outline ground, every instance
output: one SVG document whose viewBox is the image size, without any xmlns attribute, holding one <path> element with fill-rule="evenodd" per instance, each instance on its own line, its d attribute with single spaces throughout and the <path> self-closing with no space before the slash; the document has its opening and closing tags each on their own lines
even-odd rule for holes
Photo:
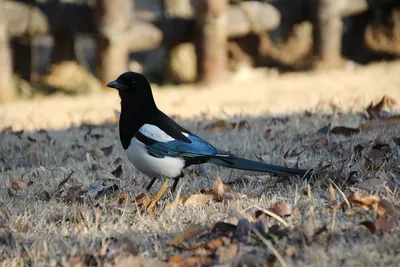
<svg viewBox="0 0 400 267">
<path fill-rule="evenodd" d="M 86 263 L 103 262 L 111 265 L 114 258 L 105 238 L 127 240 L 127 254 L 173 263 L 176 258 L 187 259 L 188 255 L 197 255 L 193 258 L 198 264 L 203 254 L 205 259 L 221 266 L 236 266 L 238 258 L 227 257 L 223 250 L 239 242 L 243 253 L 253 255 L 251 260 L 234 254 L 248 265 L 257 266 L 254 257 L 274 266 L 400 266 L 400 228 L 398 224 L 400 159 L 400 132 L 396 117 L 390 120 L 380 118 L 398 113 L 399 105 L 386 101 L 394 110 L 385 108 L 390 114 L 379 112 L 377 120 L 383 123 L 378 126 L 366 118 L 366 108 L 372 100 L 375 104 L 385 95 L 398 101 L 400 97 L 400 62 L 377 64 L 361 68 L 323 72 L 262 76 L 264 73 L 241 74 L 209 88 L 195 88 L 189 85 L 178 88 L 155 88 L 155 95 L 158 106 L 169 115 L 178 115 L 178 122 L 220 148 L 241 156 L 270 163 L 308 168 L 328 167 L 308 180 L 293 178 L 287 181 L 269 175 L 230 170 L 209 165 L 195 169 L 180 183 L 181 191 L 172 194 L 169 190 L 153 209 L 146 210 L 134 204 L 135 197 L 142 193 L 149 180 L 133 168 L 127 160 L 119 143 L 115 111 L 119 111 L 119 101 L 116 92 L 77 97 L 53 96 L 48 98 L 7 103 L 0 106 L 0 184 L 0 258 L 4 266 L 30 264 L 38 266 L 62 264 L 83 263 L 83 259 L 75 256 L 86 255 Z M 214 250 L 203 246 L 196 250 L 185 251 L 190 245 L 220 237 L 214 233 L 196 236 L 185 242 L 173 243 L 173 237 L 188 227 L 200 225 L 209 231 L 217 221 L 237 225 L 240 218 L 242 222 L 258 223 L 270 228 L 265 240 L 245 235 L 246 242 L 237 237 L 239 226 L 227 235 L 233 238 Z M 203 193 L 211 188 L 218 175 L 230 189 L 230 198 L 220 202 L 213 198 L 206 203 L 194 201 L 194 205 L 172 205 L 176 197 L 184 198 Z M 276 208 L 276 202 L 283 202 L 292 208 L 283 218 L 287 226 L 267 215 L 255 216 L 257 210 L 272 210 L 275 214 L 285 213 Z M 360 131 L 350 136 L 330 133 L 328 129 L 317 131 L 330 123 L 331 127 L 342 126 L 357 128 L 364 123 Z M 154 197 L 163 182 L 159 181 L 150 192 Z M 273 227 L 289 229 L 289 233 L 279 235 Z M 229 127 L 238 120 L 245 120 L 244 127 Z M 224 123 L 212 124 L 212 117 L 222 118 Z M 265 245 L 269 243 L 276 247 L 276 253 Z M 113 172 L 118 166 L 122 167 L 122 172 Z M 358 200 L 354 193 L 362 195 Z"/>
</svg>

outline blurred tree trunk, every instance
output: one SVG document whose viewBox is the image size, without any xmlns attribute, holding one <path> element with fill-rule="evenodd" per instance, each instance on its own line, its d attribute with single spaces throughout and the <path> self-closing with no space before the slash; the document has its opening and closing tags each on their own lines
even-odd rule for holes
<svg viewBox="0 0 400 267">
<path fill-rule="evenodd" d="M 11 99 L 13 95 L 12 71 L 12 65 L 11 54 L 9 45 L 9 41 L 6 23 L 5 16 L 3 12 L 3 0 L 0 0 L 0 101 L 3 101 Z"/>
<path fill-rule="evenodd" d="M 173 81 L 181 83 L 194 82 L 196 78 L 197 71 L 196 70 L 197 65 L 195 48 L 193 42 L 187 42 L 179 44 L 173 46 L 169 48 L 168 70 L 169 76 Z M 164 0 L 164 10 L 166 18 L 185 19 L 190 19 L 193 15 L 193 9 L 190 3 L 190 0 Z"/>
<path fill-rule="evenodd" d="M 341 48 L 342 26 L 341 14 L 340 9 L 340 5 L 338 5 L 336 0 L 311 0 L 310 8 L 311 8 L 310 13 L 313 26 L 313 53 L 322 64 L 328 66 L 335 65 L 341 61 Z"/>
<path fill-rule="evenodd" d="M 52 49 L 51 64 L 55 64 L 59 63 L 63 61 L 76 60 L 76 58 L 74 46 L 75 39 L 72 33 L 64 32 L 58 32 L 53 35 L 54 44 Z"/>
<path fill-rule="evenodd" d="M 208 83 L 216 80 L 220 78 L 225 69 L 227 60 L 227 31 L 226 22 L 227 17 L 226 12 L 228 4 L 228 0 L 196 0 L 195 19 L 196 23 L 195 30 L 195 40 L 197 59 L 197 81 Z"/>
<path fill-rule="evenodd" d="M 105 84 L 116 79 L 119 75 L 128 70 L 129 54 L 128 43 L 127 45 L 125 37 L 130 27 L 133 20 L 133 12 L 134 4 L 133 0 L 97 0 L 95 15 L 97 23 L 97 58 L 96 71 L 99 79 Z"/>
</svg>

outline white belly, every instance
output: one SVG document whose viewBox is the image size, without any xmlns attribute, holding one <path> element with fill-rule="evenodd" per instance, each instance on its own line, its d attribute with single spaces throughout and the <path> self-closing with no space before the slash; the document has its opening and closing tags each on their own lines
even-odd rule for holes
<svg viewBox="0 0 400 267">
<path fill-rule="evenodd" d="M 176 158 L 170 157 L 159 158 L 149 155 L 146 150 L 144 144 L 139 141 L 135 138 L 132 138 L 130 146 L 126 150 L 127 156 L 131 163 L 140 171 L 146 175 L 152 178 L 174 178 L 180 175 L 182 170 L 184 166 L 184 160 L 180 158 Z"/>
</svg>

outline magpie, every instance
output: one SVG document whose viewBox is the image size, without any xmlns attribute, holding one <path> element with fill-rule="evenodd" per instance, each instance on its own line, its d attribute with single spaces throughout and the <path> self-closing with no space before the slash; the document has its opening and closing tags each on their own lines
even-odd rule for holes
<svg viewBox="0 0 400 267">
<path fill-rule="evenodd" d="M 152 94 L 151 86 L 143 75 L 133 72 L 127 72 L 122 74 L 114 81 L 107 84 L 108 87 L 117 89 L 121 100 L 121 110 L 119 124 L 119 130 L 120 140 L 130 162 L 140 171 L 152 179 L 146 190 L 149 191 L 156 179 L 165 178 L 175 179 L 173 189 L 174 191 L 180 179 L 184 176 L 183 169 L 196 164 L 210 163 L 230 168 L 275 174 L 286 178 L 292 176 L 305 176 L 309 174 L 310 170 L 283 167 L 250 160 L 236 156 L 228 152 L 219 149 L 179 125 L 160 110 L 158 109 Z"/>
</svg>

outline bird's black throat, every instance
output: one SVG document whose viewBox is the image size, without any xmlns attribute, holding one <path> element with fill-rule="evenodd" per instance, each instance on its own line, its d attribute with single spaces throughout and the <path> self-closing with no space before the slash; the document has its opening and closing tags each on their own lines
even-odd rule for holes
<svg viewBox="0 0 400 267">
<path fill-rule="evenodd" d="M 149 122 L 154 115 L 159 112 L 150 91 L 150 95 L 144 95 L 137 92 L 133 93 L 120 91 L 119 93 L 121 100 L 121 112 L 119 124 L 119 130 L 121 143 L 124 149 L 128 148 L 132 139 L 143 125 Z"/>
</svg>

